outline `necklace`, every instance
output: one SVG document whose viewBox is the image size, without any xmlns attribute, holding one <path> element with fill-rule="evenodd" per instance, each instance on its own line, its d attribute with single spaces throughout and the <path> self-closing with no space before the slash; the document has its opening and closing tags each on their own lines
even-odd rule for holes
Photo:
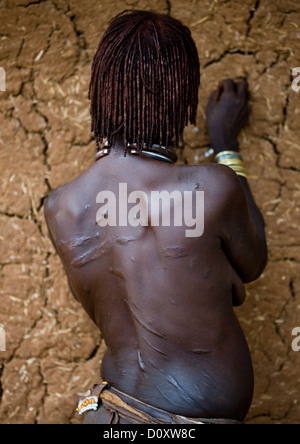
<svg viewBox="0 0 300 444">
<path fill-rule="evenodd" d="M 141 156 L 161 161 L 172 164 L 176 163 L 177 159 L 177 156 L 175 152 L 165 147 L 154 144 L 150 149 L 142 149 L 141 153 L 137 148 L 137 146 L 135 143 L 131 144 L 128 143 L 127 152 L 133 155 L 141 155 Z M 95 162 L 102 158 L 110 154 L 111 149 L 106 141 L 97 152 L 95 156 Z"/>
</svg>

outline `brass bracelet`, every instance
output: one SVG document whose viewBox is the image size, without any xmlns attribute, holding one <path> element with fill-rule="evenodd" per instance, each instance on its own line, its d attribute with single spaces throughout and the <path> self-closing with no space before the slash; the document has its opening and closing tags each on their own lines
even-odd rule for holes
<svg viewBox="0 0 300 444">
<path fill-rule="evenodd" d="M 243 160 L 240 154 L 234 151 L 225 151 L 218 153 L 215 157 L 215 162 L 219 164 L 227 166 L 233 170 L 239 176 L 243 177 L 248 180 L 248 178 L 244 164 Z"/>
<path fill-rule="evenodd" d="M 219 163 L 219 161 L 228 158 L 226 159 L 236 158 L 242 160 L 242 157 L 238 152 L 234 151 L 225 151 L 218 153 L 215 157 L 215 162 L 218 163 Z"/>
</svg>

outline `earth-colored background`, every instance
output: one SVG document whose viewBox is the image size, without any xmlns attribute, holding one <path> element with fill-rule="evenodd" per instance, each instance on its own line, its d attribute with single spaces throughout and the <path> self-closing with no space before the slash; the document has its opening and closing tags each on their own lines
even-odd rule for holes
<svg viewBox="0 0 300 444">
<path fill-rule="evenodd" d="M 51 190 L 75 177 L 92 163 L 95 147 L 90 130 L 88 91 L 91 63 L 99 41 L 110 19 L 125 8 L 152 9 L 171 14 L 190 27 L 199 51 L 201 64 L 201 82 L 198 130 L 188 130 L 181 162 L 199 163 L 204 149 L 209 146 L 205 129 L 205 106 L 209 93 L 220 79 L 231 77 L 235 79 L 247 78 L 250 84 L 252 113 L 249 127 L 240 136 L 242 152 L 250 175 L 251 187 L 266 219 L 270 256 L 269 264 L 261 279 L 247 287 L 248 301 L 236 311 L 252 351 L 256 380 L 255 395 L 247 423 L 300 423 L 300 354 L 292 350 L 292 330 L 300 325 L 300 238 L 299 234 L 300 188 L 300 93 L 293 92 L 291 69 L 300 66 L 300 2 L 287 0 L 119 0 L 0 0 L 0 66 L 6 70 L 6 92 L 0 92 L 0 296 L 1 300 L 0 325 L 6 329 L 6 352 L 0 352 L 0 423 L 77 423 L 81 421 L 74 412 L 78 396 L 99 379 L 99 368 L 105 346 L 95 327 L 69 292 L 61 264 L 49 241 L 43 215 L 43 202 Z"/>
</svg>

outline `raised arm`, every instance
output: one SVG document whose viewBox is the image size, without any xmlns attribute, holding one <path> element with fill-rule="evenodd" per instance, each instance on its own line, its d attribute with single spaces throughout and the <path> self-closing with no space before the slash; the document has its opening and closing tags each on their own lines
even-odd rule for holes
<svg viewBox="0 0 300 444">
<path fill-rule="evenodd" d="M 259 277 L 267 262 L 267 251 L 264 219 L 256 204 L 248 183 L 247 179 L 240 176 L 238 180 L 233 173 L 232 177 L 228 201 L 224 216 L 224 223 L 222 237 L 226 253 L 237 269 L 245 282 L 249 282 Z M 234 82 L 230 78 L 219 83 L 218 88 L 211 94 L 207 107 L 207 129 L 211 143 L 216 155 L 225 151 L 232 151 L 239 152 L 238 134 L 247 123 L 249 118 L 249 96 L 248 85 L 246 81 Z"/>
</svg>

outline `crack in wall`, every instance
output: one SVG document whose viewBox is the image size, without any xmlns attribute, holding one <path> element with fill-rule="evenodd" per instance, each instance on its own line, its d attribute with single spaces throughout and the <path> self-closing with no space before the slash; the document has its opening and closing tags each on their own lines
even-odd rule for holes
<svg viewBox="0 0 300 444">
<path fill-rule="evenodd" d="M 247 24 L 247 28 L 246 35 L 248 37 L 251 31 L 251 24 L 260 5 L 260 0 L 256 0 L 256 2 L 254 6 L 251 10 L 249 16 L 249 17 L 246 23 Z"/>
<path fill-rule="evenodd" d="M 42 112 L 38 102 L 34 102 L 38 95 L 34 78 L 35 70 L 34 65 L 30 70 L 30 80 L 33 98 L 32 107 L 34 111 L 45 123 L 44 129 L 38 132 L 43 148 L 43 162 L 45 174 L 44 180 L 46 188 L 46 192 L 43 196 L 39 196 L 39 201 L 36 207 L 32 204 L 28 215 L 19 215 L 12 212 L 0 212 L 0 215 L 9 219 L 16 218 L 22 220 L 31 220 L 38 228 L 41 238 L 46 238 L 42 228 L 40 218 L 45 200 L 52 189 L 51 182 L 49 176 L 52 166 L 49 156 L 50 147 L 46 137 L 52 129 L 51 124 L 46 114 Z M 78 50 L 73 76 L 77 71 L 82 54 L 89 63 L 88 44 L 84 33 L 79 30 L 76 13 L 68 4 L 66 10 L 60 9 L 59 4 L 51 0 L 50 2 L 56 11 L 66 16 L 71 24 L 76 40 L 76 45 Z M 276 167 L 280 170 L 288 170 L 300 172 L 299 168 L 292 166 L 288 168 L 280 166 L 280 159 L 282 155 L 278 148 L 278 140 L 280 136 L 281 129 L 286 126 L 290 107 L 290 89 L 286 86 L 285 97 L 285 102 L 282 109 L 283 117 L 276 129 L 276 138 L 264 133 L 257 138 L 269 142 L 276 157 Z M 232 40 L 230 49 L 226 49 L 218 58 L 210 60 L 202 67 L 203 71 L 220 63 L 226 58 L 237 54 L 243 56 L 252 56 L 257 63 L 258 50 L 254 49 L 248 51 L 235 47 L 235 42 Z M 281 62 L 288 60 L 289 53 L 277 50 L 276 59 L 264 66 L 259 77 L 266 75 Z M 250 11 L 246 23 L 246 38 L 250 37 L 257 12 L 262 4 L 260 0 L 257 0 Z M 0 406 L 1 404 L 4 384 L 2 380 L 5 366 L 12 362 L 23 345 L 23 339 L 13 351 L 10 359 L 0 366 Z M 53 253 L 47 248 L 43 251 L 44 267 L 43 272 L 46 279 L 55 278 L 50 269 L 50 263 Z M 280 317 L 285 317 L 288 304 L 296 299 L 295 279 L 293 275 L 289 282 L 290 297 L 278 315 Z M 42 412 L 43 404 L 50 395 L 47 385 L 44 381 L 44 390 L 40 407 L 36 410 L 35 423 L 39 422 Z M 45 318 L 45 310 L 42 310 L 27 331 L 27 335 L 32 333 Z M 16 56 L 18 68 L 22 68 L 21 57 L 26 41 L 26 36 L 21 38 L 19 49 Z M 56 27 L 52 25 L 43 54 L 47 54 L 53 44 L 52 40 Z M 46 3 L 48 0 L 30 1 L 27 5 L 19 6 L 28 14 L 31 6 Z M 287 339 L 283 336 L 279 325 L 274 323 L 275 332 L 282 344 L 287 345 Z M 170 0 L 165 0 L 166 10 L 169 15 L 176 12 L 176 8 Z M 49 308 L 49 294 L 40 288 L 44 296 L 42 308 Z M 93 359 L 98 352 L 101 341 L 92 350 L 87 360 Z M 280 185 L 277 199 L 281 198 L 285 185 L 285 180 L 276 182 Z M 276 371 L 283 371 L 284 364 L 292 352 L 287 349 L 286 360 L 277 366 Z M 296 258 L 285 256 L 280 260 L 284 262 L 300 263 Z M 271 366 L 273 357 L 265 350 L 261 350 Z M 268 394 L 272 384 L 271 375 L 263 393 Z M 24 89 L 27 82 L 22 82 L 19 95 L 25 98 Z M 286 419 L 293 406 L 292 402 L 283 416 L 282 420 Z M 264 417 L 273 419 L 271 414 L 252 416 L 251 419 Z M 56 311 L 55 319 L 59 328 L 63 328 Z M 38 368 L 40 377 L 45 381 L 45 376 L 40 365 Z M 0 272 L 7 265 L 15 264 L 11 263 L 0 263 Z M 20 124 L 26 135 L 30 133 L 20 120 Z M 275 203 L 271 211 L 278 210 L 279 203 Z M 287 16 L 281 20 L 281 26 L 285 25 Z M 271 265 L 280 261 L 272 259 Z M 299 243 L 293 245 L 299 248 Z M 285 245 L 276 245 L 283 248 Z M 245 67 L 245 72 L 249 69 Z"/>
</svg>

